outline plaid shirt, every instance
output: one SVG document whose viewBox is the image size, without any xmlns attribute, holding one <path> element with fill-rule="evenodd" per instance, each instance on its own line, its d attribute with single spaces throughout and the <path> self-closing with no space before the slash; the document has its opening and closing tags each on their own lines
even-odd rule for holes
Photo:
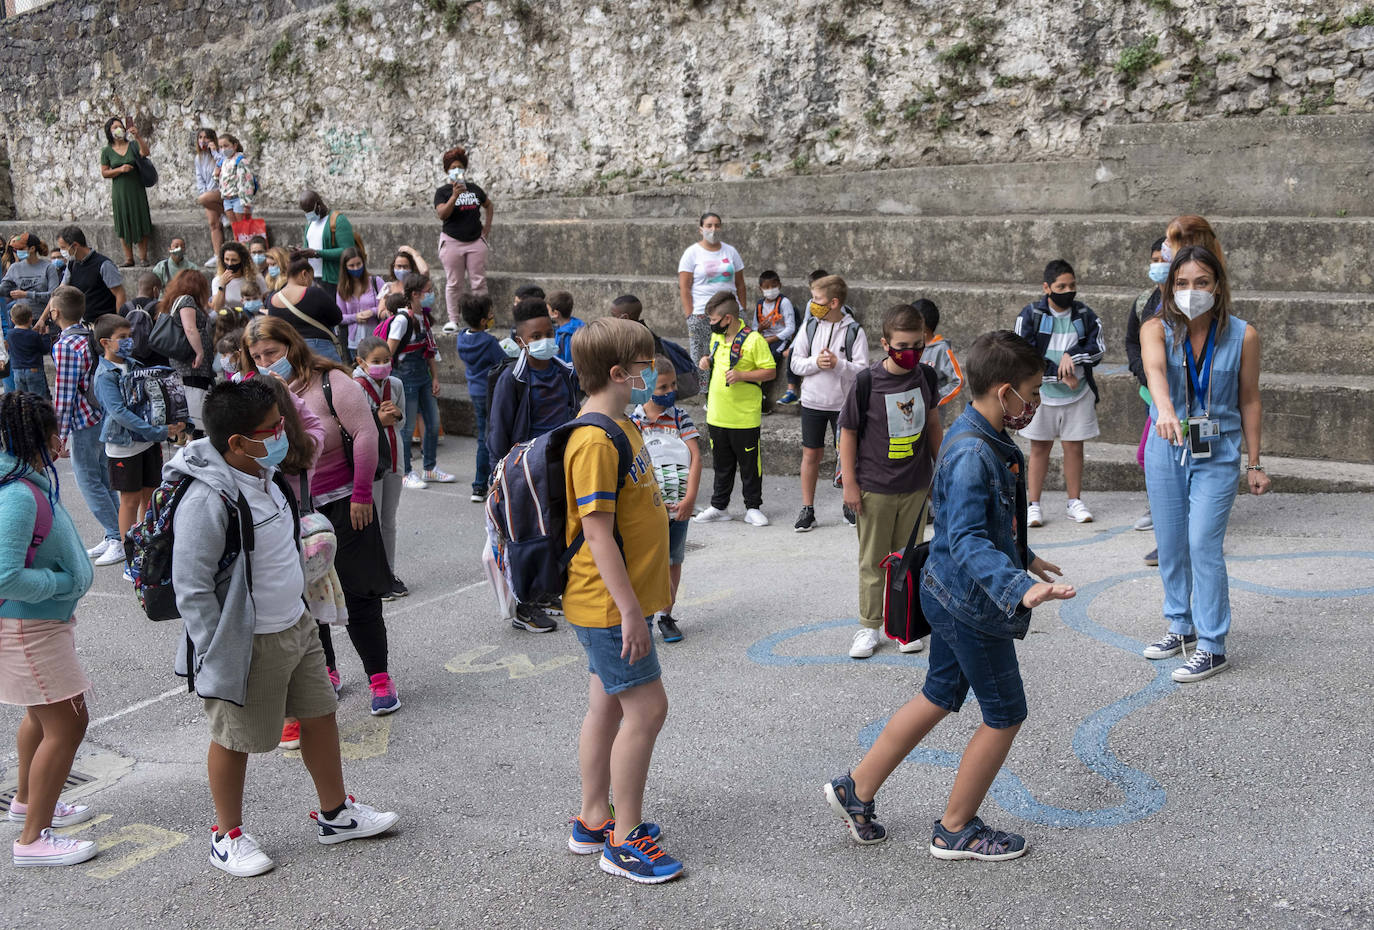
<svg viewBox="0 0 1374 930">
<path fill-rule="evenodd" d="M 51 350 L 57 371 L 55 404 L 59 426 L 60 438 L 65 442 L 70 432 L 75 429 L 85 429 L 100 423 L 102 416 L 101 411 L 87 400 L 87 394 L 92 388 L 92 358 L 87 338 L 81 327 L 73 326 L 64 330 Z"/>
</svg>

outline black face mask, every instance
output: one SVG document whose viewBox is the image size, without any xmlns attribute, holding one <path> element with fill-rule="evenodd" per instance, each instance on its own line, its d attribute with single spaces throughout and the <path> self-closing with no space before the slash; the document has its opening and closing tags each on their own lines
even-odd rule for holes
<svg viewBox="0 0 1374 930">
<path fill-rule="evenodd" d="M 728 317 L 717 323 L 710 324 L 710 328 L 713 333 L 723 335 L 727 333 L 730 327 L 729 319 Z"/>
<path fill-rule="evenodd" d="M 232 272 L 238 272 L 241 267 L 241 263 L 225 263 L 224 267 L 227 271 Z"/>
<path fill-rule="evenodd" d="M 1060 293 L 1052 292 L 1049 295 L 1050 300 L 1061 310 L 1069 309 L 1072 305 L 1076 296 L 1076 291 L 1069 291 Z"/>
</svg>

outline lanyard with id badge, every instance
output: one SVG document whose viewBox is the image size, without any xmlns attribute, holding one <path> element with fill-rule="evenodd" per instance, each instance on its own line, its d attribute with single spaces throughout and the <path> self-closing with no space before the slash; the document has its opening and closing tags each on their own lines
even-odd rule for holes
<svg viewBox="0 0 1374 930">
<path fill-rule="evenodd" d="M 1214 320 L 1209 329 L 1201 364 L 1195 363 L 1191 340 L 1187 340 L 1184 347 L 1185 365 L 1188 374 L 1187 389 L 1188 415 L 1185 428 L 1186 446 L 1180 458 L 1180 465 L 1184 464 L 1189 454 L 1196 460 L 1209 459 L 1212 455 L 1212 440 L 1220 438 L 1220 426 L 1218 422 L 1210 418 L 1211 392 L 1211 379 L 1214 359 L 1217 324 Z M 1204 397 L 1206 401 L 1201 416 L 1194 416 L 1193 412 L 1197 397 Z"/>
</svg>

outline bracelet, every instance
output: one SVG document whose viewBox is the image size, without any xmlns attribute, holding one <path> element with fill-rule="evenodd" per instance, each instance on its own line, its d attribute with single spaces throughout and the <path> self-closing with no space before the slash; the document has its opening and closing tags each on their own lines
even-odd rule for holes
<svg viewBox="0 0 1374 930">
<path fill-rule="evenodd" d="M 1246 467 L 1247 472 L 1251 471 L 1255 471 L 1264 472 L 1265 470 L 1262 465 L 1251 465 Z"/>
</svg>

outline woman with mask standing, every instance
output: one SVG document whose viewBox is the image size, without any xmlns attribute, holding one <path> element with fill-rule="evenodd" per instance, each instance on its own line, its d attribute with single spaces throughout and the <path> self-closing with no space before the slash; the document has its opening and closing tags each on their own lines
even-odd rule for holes
<svg viewBox="0 0 1374 930">
<path fill-rule="evenodd" d="M 440 259 L 446 274 L 446 307 L 448 319 L 443 328 L 444 334 L 456 334 L 459 328 L 459 303 L 469 285 L 475 295 L 487 294 L 485 271 L 488 254 L 488 241 L 495 205 L 480 187 L 466 178 L 468 159 L 465 147 L 457 146 L 443 153 L 442 166 L 448 181 L 436 190 L 434 197 L 435 212 L 442 224 L 438 247 Z"/>
<path fill-rule="evenodd" d="M 224 238 L 223 228 L 224 212 L 219 183 L 219 170 L 221 157 L 215 132 L 210 128 L 201 128 L 197 133 L 195 145 L 194 173 L 197 203 L 205 210 L 214 255 L 219 255 Z"/>
<path fill-rule="evenodd" d="M 243 305 L 242 286 L 245 281 L 257 281 L 261 284 L 247 248 L 243 244 L 236 242 L 228 242 L 221 247 L 218 273 L 214 280 L 212 309 L 217 311 L 226 307 L 239 307 Z"/>
<path fill-rule="evenodd" d="M 169 285 L 160 302 L 163 312 L 172 314 L 179 320 L 194 355 L 191 360 L 171 358 L 171 367 L 182 376 L 189 413 L 195 432 L 199 432 L 204 396 L 214 381 L 215 346 L 208 344 L 207 334 L 211 296 L 209 285 L 204 274 L 196 269 L 179 272 Z"/>
<path fill-rule="evenodd" d="M 417 272 L 424 275 L 429 275 L 429 267 L 421 255 L 412 247 L 404 245 L 399 247 L 397 252 L 390 265 L 390 273 L 384 275 L 384 290 L 379 296 L 379 304 L 383 304 L 387 295 L 404 293 L 404 284 L 406 276 Z"/>
<path fill-rule="evenodd" d="M 333 331 L 343 319 L 333 295 L 316 285 L 312 266 L 304 251 L 292 252 L 288 273 L 289 279 L 287 285 L 269 297 L 265 305 L 267 315 L 281 320 L 294 328 L 312 352 L 336 363 L 343 364 Z"/>
<path fill-rule="evenodd" d="M 263 268 L 265 290 L 269 293 L 279 290 L 288 283 L 288 270 L 290 263 L 290 254 L 285 248 L 278 246 L 268 248 Z"/>
<path fill-rule="evenodd" d="M 1176 253 L 1161 291 L 1161 311 L 1141 326 L 1142 355 L 1152 400 L 1153 433 L 1146 442 L 1145 467 L 1164 592 L 1164 614 L 1170 626 L 1166 635 L 1143 651 L 1148 659 L 1166 659 L 1193 648 L 1184 665 L 1171 673 L 1175 682 L 1198 682 L 1227 669 L 1226 642 L 1231 616 L 1223 542 L 1236 493 L 1243 440 L 1247 456 L 1246 481 L 1252 495 L 1265 494 L 1271 484 L 1260 463 L 1262 406 L 1259 385 L 1261 346 L 1257 330 L 1232 315 L 1227 271 L 1220 258 L 1201 246 L 1185 246 Z"/>
<path fill-rule="evenodd" d="M 319 194 L 312 190 L 305 190 L 299 200 L 299 208 L 305 216 L 306 226 L 304 236 L 307 255 L 312 267 L 316 284 L 334 299 L 340 275 L 340 260 L 345 250 L 358 247 L 350 220 L 341 211 L 332 215 L 327 205 Z"/>
<path fill-rule="evenodd" d="M 61 275 L 59 269 L 47 257 L 48 247 L 31 232 L 23 232 L 10 239 L 6 257 L 12 259 L 0 280 L 0 327 L 4 340 L 8 343 L 12 325 L 9 309 L 14 301 L 25 300 L 40 312 L 47 304 L 52 292 L 60 283 Z M 5 390 L 14 391 L 15 385 L 12 374 L 3 379 Z"/>
<path fill-rule="evenodd" d="M 146 191 L 136 164 L 138 155 L 148 156 L 149 148 L 132 125 L 127 126 L 119 117 L 113 117 L 105 123 L 105 135 L 108 143 L 100 155 L 101 176 L 112 181 L 112 192 L 115 235 L 121 240 L 125 254 L 124 267 L 133 266 L 133 244 L 138 243 L 141 264 L 148 265 L 148 251 L 152 225 Z"/>
<path fill-rule="evenodd" d="M 680 297 L 688 331 L 691 356 L 694 361 L 708 356 L 711 332 L 705 313 L 707 301 L 716 293 L 723 290 L 734 290 L 741 307 L 746 306 L 746 288 L 742 259 L 735 249 L 721 240 L 722 220 L 718 214 L 706 213 L 701 216 L 699 226 L 701 239 L 686 249 L 680 260 L 678 270 Z"/>
<path fill-rule="evenodd" d="M 341 329 L 345 329 L 348 360 L 352 361 L 359 343 L 365 336 L 370 335 L 377 322 L 379 305 L 379 294 L 384 291 L 385 283 L 380 277 L 369 274 L 364 260 L 356 248 L 344 251 L 341 258 L 344 274 L 339 283 L 336 294 L 336 303 L 342 315 Z"/>
</svg>

